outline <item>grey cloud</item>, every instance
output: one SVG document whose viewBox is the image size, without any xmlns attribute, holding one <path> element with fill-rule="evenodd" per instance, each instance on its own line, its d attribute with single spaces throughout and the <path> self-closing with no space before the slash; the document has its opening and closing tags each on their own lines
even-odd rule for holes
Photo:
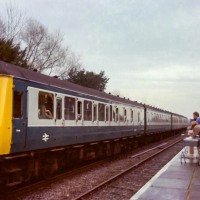
<svg viewBox="0 0 200 200">
<path fill-rule="evenodd" d="M 117 88 L 121 88 L 121 92 L 130 95 L 133 99 L 138 100 L 146 99 L 151 103 L 173 111 L 189 115 L 195 109 L 199 110 L 199 103 L 194 99 L 200 99 L 200 96 L 194 91 L 199 85 L 199 69 L 200 61 L 199 57 L 200 47 L 200 1 L 176 0 L 161 0 L 157 1 L 153 0 L 104 0 L 100 1 L 86 0 L 61 0 L 55 1 L 45 0 L 41 1 L 37 0 L 32 1 L 16 0 L 14 2 L 26 11 L 27 15 L 37 19 L 49 27 L 49 29 L 60 29 L 65 36 L 65 43 L 71 47 L 73 51 L 80 55 L 85 68 L 91 70 L 98 72 L 103 69 L 110 79 L 108 89 L 112 91 Z M 0 0 L 0 13 L 5 15 L 5 1 Z M 190 106 L 187 102 L 187 97 L 192 98 Z M 156 98 L 162 93 L 162 98 Z M 184 108 L 187 103 L 188 108 Z"/>
</svg>

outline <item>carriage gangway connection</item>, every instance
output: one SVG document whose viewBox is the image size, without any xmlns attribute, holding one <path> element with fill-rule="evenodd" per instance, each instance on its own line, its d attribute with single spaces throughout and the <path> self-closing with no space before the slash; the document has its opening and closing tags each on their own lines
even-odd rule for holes
<svg viewBox="0 0 200 200">
<path fill-rule="evenodd" d="M 185 161 L 183 163 L 183 152 L 185 151 L 185 147 L 170 161 L 151 179 L 133 196 L 132 196 L 130 200 L 173 200 L 200 200 L 200 167 L 198 164 L 198 159 L 190 159 L 186 157 Z"/>
</svg>

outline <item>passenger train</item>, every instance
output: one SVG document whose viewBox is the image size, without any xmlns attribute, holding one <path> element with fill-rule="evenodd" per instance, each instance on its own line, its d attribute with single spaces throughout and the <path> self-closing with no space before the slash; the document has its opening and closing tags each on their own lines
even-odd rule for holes
<svg viewBox="0 0 200 200">
<path fill-rule="evenodd" d="M 46 174 L 50 174 L 65 167 L 71 166 L 76 163 L 85 161 L 101 157 L 105 155 L 109 156 L 119 153 L 124 149 L 135 146 L 140 141 L 144 141 L 152 135 L 156 138 L 181 132 L 186 129 L 188 122 L 186 117 L 134 101 L 107 93 L 98 91 L 45 75 L 10 64 L 0 61 L 0 164 L 0 175 L 2 178 L 0 184 L 8 186 L 12 186 L 31 179 L 31 177 L 35 177 Z"/>
</svg>

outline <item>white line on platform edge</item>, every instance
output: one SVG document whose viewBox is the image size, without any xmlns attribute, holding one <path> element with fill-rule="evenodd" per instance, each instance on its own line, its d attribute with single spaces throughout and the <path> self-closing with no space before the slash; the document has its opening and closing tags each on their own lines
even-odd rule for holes
<svg viewBox="0 0 200 200">
<path fill-rule="evenodd" d="M 143 193 L 150 187 L 151 187 L 151 186 L 156 179 L 165 171 L 168 169 L 172 162 L 173 162 L 179 157 L 180 157 L 181 152 L 182 154 L 183 148 L 175 157 L 171 159 L 172 160 L 168 162 L 162 169 L 158 171 L 158 173 L 151 178 L 137 193 L 133 196 L 132 196 L 130 200 L 138 200 Z"/>
</svg>

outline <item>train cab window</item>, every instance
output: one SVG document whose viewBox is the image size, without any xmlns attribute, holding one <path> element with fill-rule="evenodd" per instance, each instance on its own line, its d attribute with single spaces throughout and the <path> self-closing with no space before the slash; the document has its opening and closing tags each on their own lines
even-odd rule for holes
<svg viewBox="0 0 200 200">
<path fill-rule="evenodd" d="M 61 98 L 57 98 L 56 101 L 56 119 L 62 119 L 62 99 Z"/>
<path fill-rule="evenodd" d="M 38 118 L 41 119 L 53 119 L 54 111 L 53 113 L 54 109 L 54 95 L 52 93 L 44 92 L 40 91 L 38 97 Z"/>
<path fill-rule="evenodd" d="M 64 104 L 65 108 L 64 110 L 65 116 L 65 120 L 75 120 L 75 98 L 69 97 L 65 97 L 65 106 Z"/>
<path fill-rule="evenodd" d="M 22 98 L 23 92 L 15 91 L 14 90 L 13 103 L 13 118 L 21 118 L 22 116 Z"/>
<path fill-rule="evenodd" d="M 112 105 L 110 105 L 110 120 L 112 123 L 112 119 L 113 115 L 112 117 L 113 112 L 112 109 Z"/>
<path fill-rule="evenodd" d="M 106 117 L 105 121 L 109 121 L 109 106 L 106 106 Z"/>
<path fill-rule="evenodd" d="M 98 117 L 99 121 L 104 121 L 105 119 L 105 105 L 101 103 L 99 103 L 98 106 Z"/>
<path fill-rule="evenodd" d="M 93 121 L 97 121 L 97 105 L 95 104 L 93 104 Z"/>
<path fill-rule="evenodd" d="M 132 123 L 133 121 L 133 110 L 131 108 L 130 113 L 130 119 Z"/>
<path fill-rule="evenodd" d="M 83 102 L 79 101 L 77 103 L 77 120 L 82 120 L 82 103 Z"/>
<path fill-rule="evenodd" d="M 92 119 L 92 102 L 90 101 L 84 101 L 84 120 L 87 121 L 91 121 Z"/>
</svg>

